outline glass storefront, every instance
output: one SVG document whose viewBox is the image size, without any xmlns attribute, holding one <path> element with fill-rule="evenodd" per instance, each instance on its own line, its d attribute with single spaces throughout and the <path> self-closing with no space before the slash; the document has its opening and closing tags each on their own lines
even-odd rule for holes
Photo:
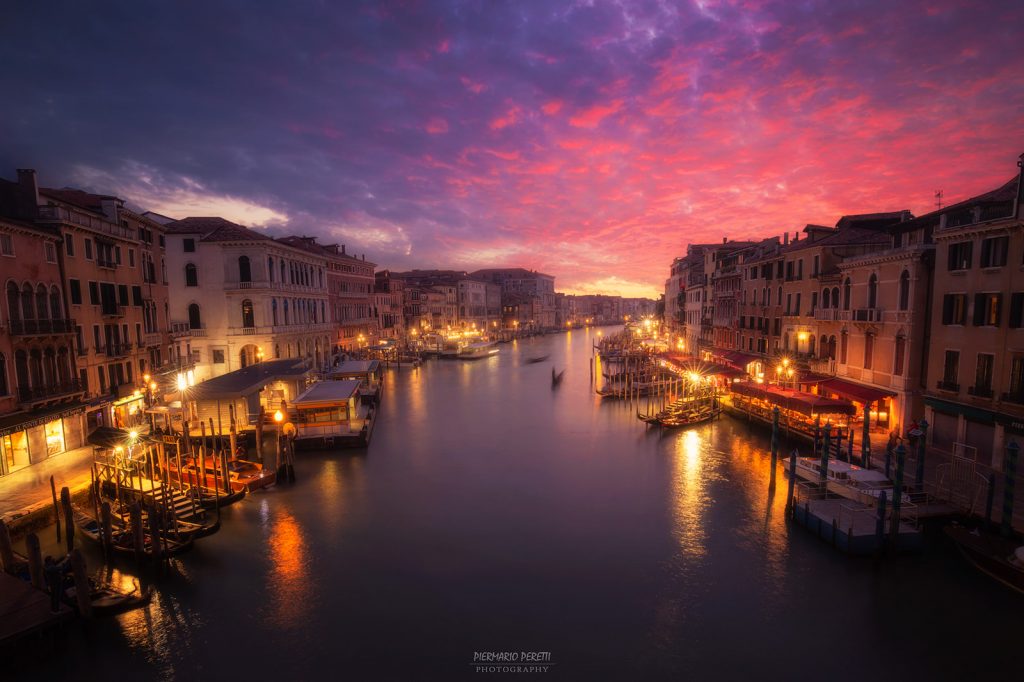
<svg viewBox="0 0 1024 682">
<path fill-rule="evenodd" d="M 45 432 L 47 455 L 49 457 L 65 451 L 65 442 L 64 435 L 63 420 L 59 419 L 49 422 L 45 426 Z"/>
<path fill-rule="evenodd" d="M 2 440 L 3 460 L 1 469 L 3 474 L 8 474 L 30 465 L 27 431 L 21 431 L 3 436 Z"/>
</svg>

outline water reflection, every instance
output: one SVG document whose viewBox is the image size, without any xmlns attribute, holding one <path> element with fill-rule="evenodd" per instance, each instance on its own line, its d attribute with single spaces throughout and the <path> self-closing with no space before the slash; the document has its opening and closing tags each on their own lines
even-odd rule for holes
<svg viewBox="0 0 1024 682">
<path fill-rule="evenodd" d="M 671 477 L 673 521 L 673 534 L 680 546 L 683 556 L 689 559 L 699 559 L 707 553 L 705 526 L 706 521 L 705 517 L 710 501 L 705 480 L 703 451 L 708 449 L 702 439 L 700 430 L 694 429 L 676 435 L 672 459 L 673 468 Z"/>
<path fill-rule="evenodd" d="M 306 595 L 315 594 L 316 586 L 310 573 L 307 543 L 301 526 L 288 510 L 284 509 L 275 515 L 268 541 L 270 551 L 271 569 L 268 579 L 271 612 L 269 620 L 274 626 L 289 628 L 298 626 L 308 604 Z"/>
</svg>

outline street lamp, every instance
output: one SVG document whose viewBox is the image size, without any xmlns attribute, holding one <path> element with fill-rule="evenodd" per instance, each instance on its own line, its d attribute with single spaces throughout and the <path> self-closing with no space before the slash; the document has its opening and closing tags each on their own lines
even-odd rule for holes
<svg viewBox="0 0 1024 682">
<path fill-rule="evenodd" d="M 281 410 L 276 410 L 273 416 L 274 421 L 276 425 L 276 441 L 277 463 L 278 470 L 280 471 L 282 464 L 282 444 L 281 433 L 284 416 Z"/>
</svg>

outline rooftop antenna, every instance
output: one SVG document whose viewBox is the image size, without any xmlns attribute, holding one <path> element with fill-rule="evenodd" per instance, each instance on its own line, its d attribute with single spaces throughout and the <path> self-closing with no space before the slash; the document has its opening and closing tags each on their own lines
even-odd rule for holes
<svg viewBox="0 0 1024 682">
<path fill-rule="evenodd" d="M 943 203 L 943 198 L 944 194 L 943 190 L 939 189 L 934 192 L 936 210 L 941 210 Z"/>
</svg>

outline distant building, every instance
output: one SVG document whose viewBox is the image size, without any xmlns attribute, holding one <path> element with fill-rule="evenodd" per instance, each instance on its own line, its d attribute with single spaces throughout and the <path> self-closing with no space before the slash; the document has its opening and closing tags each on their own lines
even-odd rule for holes
<svg viewBox="0 0 1024 682">
<path fill-rule="evenodd" d="M 470 277 L 490 282 L 499 285 L 502 291 L 503 319 L 509 318 L 507 310 L 510 306 L 514 306 L 517 312 L 511 319 L 518 321 L 521 329 L 552 329 L 557 327 L 554 283 L 555 277 L 522 268 L 481 269 L 470 273 Z M 530 317 L 524 317 L 528 309 Z"/>
</svg>

